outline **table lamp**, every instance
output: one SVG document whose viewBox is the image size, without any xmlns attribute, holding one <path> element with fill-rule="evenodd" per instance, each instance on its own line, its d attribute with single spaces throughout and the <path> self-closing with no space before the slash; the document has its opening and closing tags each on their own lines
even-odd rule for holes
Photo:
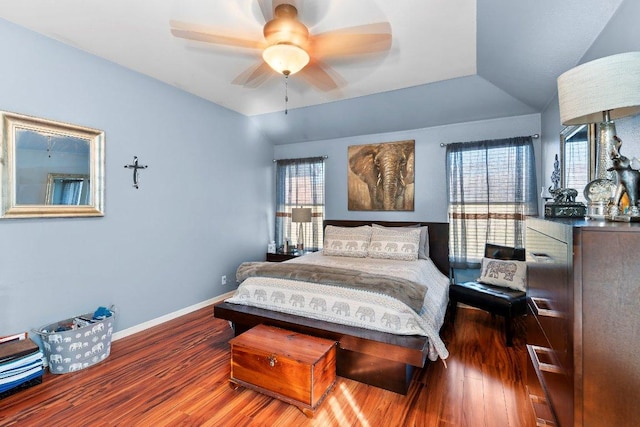
<svg viewBox="0 0 640 427">
<path fill-rule="evenodd" d="M 297 249 L 301 251 L 304 249 L 304 232 L 303 223 L 311 222 L 311 208 L 292 208 L 292 223 L 298 223 L 298 240 Z"/>
<path fill-rule="evenodd" d="M 628 52 L 598 59 L 582 64 L 560 75 L 557 81 L 561 124 L 566 125 L 573 125 L 593 123 L 599 123 L 599 131 L 596 147 L 596 178 L 587 185 L 584 191 L 589 204 L 586 215 L 593 218 L 604 217 L 606 207 L 615 190 L 617 178 L 614 172 L 607 170 L 613 166 L 611 155 L 615 148 L 616 129 L 613 120 L 640 113 L 640 52 Z"/>
</svg>

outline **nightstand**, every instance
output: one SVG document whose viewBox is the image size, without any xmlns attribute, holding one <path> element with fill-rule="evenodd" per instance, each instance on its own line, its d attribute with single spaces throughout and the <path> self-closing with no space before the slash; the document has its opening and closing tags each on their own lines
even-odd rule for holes
<svg viewBox="0 0 640 427">
<path fill-rule="evenodd" d="M 278 253 L 267 253 L 266 256 L 266 261 L 271 262 L 281 262 L 289 260 L 295 258 L 304 254 L 304 253 L 297 252 L 293 252 L 285 253 L 280 252 Z"/>
</svg>

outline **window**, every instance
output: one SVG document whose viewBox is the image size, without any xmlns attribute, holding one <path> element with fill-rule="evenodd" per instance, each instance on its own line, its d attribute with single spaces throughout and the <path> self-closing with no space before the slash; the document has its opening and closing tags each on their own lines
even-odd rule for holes
<svg viewBox="0 0 640 427">
<path fill-rule="evenodd" d="M 276 166 L 276 209 L 275 232 L 276 246 L 281 248 L 286 238 L 292 246 L 299 242 L 298 224 L 292 224 L 292 208 L 311 208 L 311 223 L 302 223 L 305 250 L 318 250 L 322 248 L 323 236 L 324 204 L 324 157 L 315 158 L 277 160 Z"/>
<path fill-rule="evenodd" d="M 454 268 L 477 268 L 484 253 L 484 247 L 486 242 L 515 247 L 522 247 L 524 243 L 525 216 L 537 214 L 537 188 L 534 151 L 531 137 L 520 137 L 508 139 L 451 144 L 447 145 L 447 180 L 449 204 L 450 242 L 450 257 Z"/>
</svg>

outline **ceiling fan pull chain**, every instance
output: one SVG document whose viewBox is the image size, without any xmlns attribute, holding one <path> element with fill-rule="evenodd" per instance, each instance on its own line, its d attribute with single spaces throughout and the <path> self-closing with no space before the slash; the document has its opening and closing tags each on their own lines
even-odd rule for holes
<svg viewBox="0 0 640 427">
<path fill-rule="evenodd" d="M 285 115 L 289 114 L 288 113 L 288 78 L 289 74 L 287 73 L 285 73 Z"/>
</svg>

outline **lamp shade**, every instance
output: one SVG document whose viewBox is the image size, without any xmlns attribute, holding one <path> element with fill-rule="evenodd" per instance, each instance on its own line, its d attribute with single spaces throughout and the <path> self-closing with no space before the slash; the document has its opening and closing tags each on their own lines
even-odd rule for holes
<svg viewBox="0 0 640 427">
<path fill-rule="evenodd" d="M 296 223 L 311 222 L 311 208 L 292 208 L 292 222 Z"/>
<path fill-rule="evenodd" d="M 293 44 L 283 43 L 278 43 L 265 48 L 262 55 L 264 60 L 269 66 L 280 74 L 291 75 L 296 73 L 306 66 L 309 62 L 310 58 L 307 52 L 298 46 Z"/>
<path fill-rule="evenodd" d="M 610 120 L 624 117 L 640 113 L 640 52 L 628 52 L 602 58 L 582 64 L 560 75 L 557 81 L 560 113 L 562 125 L 571 125 L 603 122 L 603 112 L 609 111 Z"/>
</svg>

